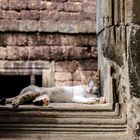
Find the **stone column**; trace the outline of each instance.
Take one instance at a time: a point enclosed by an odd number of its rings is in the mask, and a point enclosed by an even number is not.
[[[140,1],[134,0],[97,0],[97,22],[98,48],[98,68],[100,69],[101,73],[102,86],[102,90],[105,96],[111,85],[113,88],[113,94],[112,92],[114,98],[113,103],[118,103],[121,105],[126,105],[127,127],[127,133],[129,136],[130,140],[135,139],[140,139],[140,64],[140,51],[139,47],[140,43],[140,18],[139,13],[140,5]],[[112,78],[112,86],[107,80],[106,75]],[[109,65],[110,69],[107,69],[107,65]]]

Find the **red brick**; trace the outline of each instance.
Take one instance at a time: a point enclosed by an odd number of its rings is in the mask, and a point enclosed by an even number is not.
[[[54,74],[55,80],[60,81],[71,81],[72,79],[72,74],[69,72],[55,72],[55,76]]]

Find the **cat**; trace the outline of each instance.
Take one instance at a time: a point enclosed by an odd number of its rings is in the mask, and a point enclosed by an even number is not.
[[[39,87],[35,85],[30,85],[21,90],[20,94],[15,97],[11,98],[4,98],[0,100],[0,104],[12,103],[13,108],[17,108],[19,105],[24,104],[28,102],[32,102],[35,105],[46,105],[46,107],[49,103],[50,102],[54,102],[73,103],[82,103],[89,104],[100,103],[104,103],[107,101],[103,98],[105,97],[101,97],[100,90],[100,86],[99,71],[95,72],[94,76],[87,79],[86,79],[85,75],[84,75],[80,73],[81,77],[82,84],[81,85],[69,86],[51,87],[52,88],[43,87]]]

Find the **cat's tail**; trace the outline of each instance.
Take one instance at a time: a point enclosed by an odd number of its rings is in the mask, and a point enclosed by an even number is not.
[[[31,91],[35,93],[38,93],[42,91],[40,87],[33,85],[29,85],[31,86],[28,86],[24,88],[20,91],[19,95],[16,96],[11,98],[4,98],[0,99],[0,105],[4,105],[8,103],[12,103],[12,101],[16,99],[20,96],[29,91]]]
[[[17,97],[7,98],[1,98],[0,101],[0,105],[4,105],[8,103],[10,103],[15,99],[18,97],[16,96]]]

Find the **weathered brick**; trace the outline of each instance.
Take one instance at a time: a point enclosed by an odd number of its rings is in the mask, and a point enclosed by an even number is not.
[[[86,60],[80,60],[79,63],[79,68],[82,70],[87,70],[96,71],[97,69],[97,60],[95,59],[90,59]]]
[[[73,74],[72,72],[73,81],[81,81],[81,76],[79,70],[76,70]],[[80,70],[85,76],[87,79],[92,76],[93,76],[95,72],[91,70]]]
[[[58,72],[74,72],[76,70],[77,66],[77,65],[76,61],[59,61],[55,63],[55,71]]]
[[[84,2],[83,5],[83,11],[84,13],[88,13],[89,15],[89,13],[94,14],[96,13],[96,1],[92,1],[94,2]]]
[[[7,53],[6,52],[6,48],[4,47],[0,47],[0,59],[4,60],[5,58],[6,60]]]
[[[40,20],[49,20],[54,22],[58,21],[59,17],[59,15],[57,11],[51,11],[43,10],[45,11],[41,11],[40,14]]]
[[[79,81],[73,81],[73,86],[77,85],[81,85],[82,84],[81,80]]]
[[[33,45],[34,46],[35,45],[40,46],[44,45],[53,46],[61,46],[61,38],[60,40],[61,36],[57,34],[49,34],[41,33],[39,34],[32,34],[29,36],[28,37],[28,43],[29,45]]]
[[[60,12],[59,15],[59,20],[62,21],[76,21],[78,16],[79,16],[79,13],[63,12]]]
[[[41,0],[32,0],[28,1],[28,5],[27,3],[28,9],[33,10],[40,10],[42,7],[40,1]]]
[[[65,58],[66,50],[65,46],[55,46],[51,47],[51,59],[56,60],[64,60]]]
[[[3,16],[3,20],[4,19],[14,20],[19,19],[20,14],[18,14],[20,13],[13,10],[8,10],[6,11],[2,11]]]
[[[6,34],[2,33],[0,33],[0,46],[6,46],[7,42],[6,41],[7,36],[6,38]]]
[[[27,46],[27,34],[22,34],[24,33],[20,34],[16,33],[17,34],[7,34],[7,36],[6,41],[8,46]]]
[[[46,9],[49,10],[56,10],[57,6],[57,3],[55,2],[46,1],[45,6],[46,4]]]
[[[38,30],[38,21],[36,20],[22,20],[18,22],[18,27],[17,31],[31,32],[39,31]]]
[[[10,20],[6,19],[8,20],[0,20],[0,31],[18,31],[19,26],[19,22],[16,20]]]
[[[55,81],[55,86],[72,86],[73,85],[73,81]]]
[[[27,9],[27,1],[23,0],[9,0],[9,9],[14,10],[18,10]]]
[[[29,46],[29,54],[28,59],[33,60],[50,60],[50,48],[47,46]]]
[[[56,22],[54,21],[48,21],[40,20],[39,23],[38,31],[43,32],[49,32],[50,33],[59,31],[58,30],[58,26]],[[52,25],[53,25],[53,26],[52,27]]]
[[[96,13],[79,13],[79,17],[78,15],[77,19],[79,22],[82,21],[92,21],[95,25],[96,19]]]
[[[66,2],[68,3],[64,3],[64,11],[73,12],[81,12],[83,8],[82,2]]]
[[[70,59],[68,58],[73,59],[81,59],[93,57],[92,56],[89,48],[85,47],[75,47],[67,46],[67,58]]]
[[[28,20],[39,20],[40,18],[40,12],[36,10],[32,10],[26,11],[28,10],[22,10],[20,13],[20,19],[26,20],[30,19]]]
[[[54,76],[55,80],[62,81],[71,81],[72,79],[72,74],[69,72],[55,72]]]
[[[8,10],[9,8],[8,0],[0,0],[0,9]]]
[[[9,47],[6,47],[7,53],[7,59],[10,60],[28,60],[28,48],[24,47],[11,46],[7,46]]]

